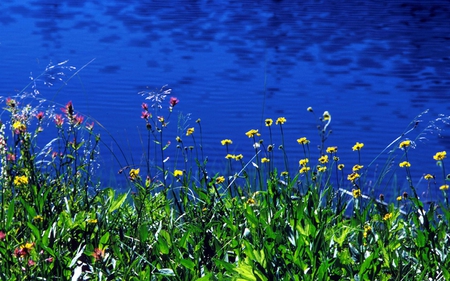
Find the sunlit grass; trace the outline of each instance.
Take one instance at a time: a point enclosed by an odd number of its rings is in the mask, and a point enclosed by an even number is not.
[[[414,140],[407,137],[416,127],[415,122],[384,150],[390,149],[387,163],[381,163],[379,178],[369,183],[367,176],[375,160],[364,158],[364,140],[356,140],[352,149],[359,160],[352,164],[345,165],[339,154],[342,148],[329,142],[332,114],[327,111],[317,117],[313,108],[307,108],[318,127],[319,143],[310,143],[309,136],[301,135],[295,140],[285,139],[284,128],[290,124],[286,117],[266,118],[264,129],[244,132],[253,148],[246,151],[234,151],[232,137],[217,142],[217,149],[223,151],[223,166],[216,171],[210,169],[203,147],[201,119],[190,124],[188,116],[176,113],[179,100],[165,87],[155,92],[141,92],[145,99],[140,109],[146,134],[143,138],[143,162],[126,164],[119,172],[127,176],[130,190],[120,194],[115,186],[106,187],[95,181],[96,159],[102,139],[95,129],[96,122],[86,119],[70,101],[60,111],[36,101],[37,89],[35,84],[31,84],[32,93],[27,94],[25,89],[17,96],[5,100],[0,129],[0,182],[2,187],[0,216],[0,277],[6,280],[121,280],[449,280],[449,232],[448,177],[445,169],[446,151],[439,151],[432,157],[423,160],[437,163],[435,174],[424,174],[429,188],[441,192],[444,200],[426,207],[419,197],[412,179],[410,157]],[[407,179],[409,191],[389,198],[363,193],[391,178],[391,174],[400,174]],[[285,145],[287,141],[295,143],[302,154],[294,168]],[[55,132],[54,138],[44,146],[38,145],[39,136]],[[171,127],[178,131],[176,139],[168,139],[167,130]],[[273,143],[276,135],[282,141],[278,144]],[[177,121],[170,117],[179,114]]]

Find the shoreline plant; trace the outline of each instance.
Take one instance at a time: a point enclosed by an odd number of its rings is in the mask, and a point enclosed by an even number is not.
[[[289,122],[285,117],[264,119],[266,130],[251,129],[245,133],[254,149],[246,151],[235,151],[232,139],[223,139],[216,144],[223,149],[224,165],[218,173],[210,170],[203,146],[201,119],[190,125],[190,116],[179,113],[176,126],[171,119],[179,101],[166,86],[155,92],[140,92],[150,104],[141,104],[141,115],[146,134],[142,138],[143,151],[138,163],[129,162],[119,171],[127,177],[130,187],[127,192],[118,192],[117,187],[104,187],[95,177],[101,136],[95,132],[96,121],[83,116],[70,101],[58,111],[55,106],[43,107],[34,78],[29,95],[23,90],[15,97],[5,99],[0,129],[0,182],[1,186],[0,235],[0,279],[5,280],[426,280],[450,280],[448,177],[445,167],[446,151],[438,151],[426,161],[436,161],[438,172],[428,171],[423,178],[431,189],[439,190],[445,200],[426,206],[417,193],[417,187],[412,180],[410,156],[416,140],[407,138],[418,126],[418,118],[381,153],[389,150],[387,161],[379,170],[376,181],[368,180],[368,172],[377,159],[367,163],[364,157],[364,143],[358,142],[351,148],[359,160],[347,165],[338,153],[345,148],[329,145],[331,114],[327,110],[318,118],[312,108],[308,108],[318,122],[319,143],[317,152],[307,136],[302,135],[296,140],[285,139],[284,131]],[[393,198],[372,194],[379,185],[395,188],[394,174],[404,174],[409,190]],[[303,155],[294,169],[288,159],[287,142],[296,142]],[[62,73],[55,70],[66,63],[49,66],[40,77]],[[46,132],[57,136],[43,146],[38,140]],[[169,126],[175,127],[178,136],[172,139],[167,136]],[[274,144],[274,135],[280,133],[281,144]],[[264,143],[263,136],[268,136],[269,144]],[[441,116],[442,120],[447,122],[449,117]]]

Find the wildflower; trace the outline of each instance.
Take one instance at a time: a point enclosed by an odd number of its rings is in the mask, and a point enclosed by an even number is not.
[[[36,265],[36,262],[31,259],[29,259],[28,262],[28,266],[31,266],[29,267]]]
[[[391,219],[393,215],[391,214],[393,213],[386,213],[383,218],[384,221],[385,219],[385,221],[390,219],[390,217]]]
[[[19,131],[17,132],[22,132],[26,131],[26,125],[25,125],[19,121],[15,121],[12,126],[14,130]]]
[[[142,103],[141,107],[142,107],[143,110],[148,111],[148,104],[146,103]]]
[[[337,146],[332,146],[334,147],[328,147],[326,150],[326,152],[331,154],[333,153],[337,153]]]
[[[28,178],[25,176],[16,176],[14,179],[14,184],[15,186],[19,186],[28,184]]]
[[[261,159],[261,163],[265,163],[270,162],[270,159],[264,157],[264,158]]]
[[[365,226],[364,224],[364,228],[363,237],[366,238],[367,238],[368,234],[369,234],[373,231],[372,230],[371,226],[366,224]]]
[[[98,222],[98,220],[96,219],[88,219],[87,222],[89,224],[97,224]]]
[[[308,172],[310,169],[310,167],[302,167],[299,172],[300,173],[302,174]]]
[[[303,145],[308,144],[311,142],[305,137],[303,137],[298,139],[297,140],[298,143]]]
[[[147,111],[143,111],[141,115],[141,118],[147,120],[150,118],[151,118],[151,114]]]
[[[442,152],[437,152],[433,157],[433,159],[438,161],[440,160],[444,160],[442,159],[446,158],[446,151],[440,151]]]
[[[254,137],[256,134],[256,136],[260,136],[260,132],[259,134],[257,129],[252,129],[247,132],[245,134],[250,138]]]
[[[399,145],[400,146],[398,147],[403,149],[409,147],[411,144],[411,140],[404,140],[406,141],[402,141]]]
[[[63,113],[65,113],[68,118],[71,119],[74,113],[74,108],[72,102],[73,101],[69,101],[65,106],[66,107],[61,109]]]
[[[193,134],[195,129],[192,127],[190,128],[188,128],[186,134],[186,136],[191,136],[189,135]]]
[[[238,161],[243,159],[243,155],[241,154],[235,156],[235,160],[237,160]]]
[[[37,121],[41,121],[42,120],[44,116],[44,112],[40,112],[35,115],[35,117],[39,120]]]
[[[344,164],[339,164],[338,167],[339,170],[343,170],[345,166]]]
[[[265,119],[265,125],[269,127],[273,124],[273,120],[271,119]]]
[[[76,115],[75,118],[75,125],[77,126],[81,125],[84,119],[84,117],[80,115]]]
[[[61,114],[56,114],[54,118],[54,120],[56,124],[57,127],[61,127],[64,123],[64,119]]]
[[[353,166],[352,170],[353,172],[357,172],[358,171],[364,167],[365,166],[357,164]]]
[[[225,180],[224,176],[220,176],[216,178],[216,184],[220,184],[224,182]]]
[[[0,240],[4,240],[6,238],[6,234],[2,231],[0,231]]]
[[[361,196],[361,190],[359,189],[353,189],[352,192],[354,198],[357,198]]]
[[[87,123],[86,125],[86,129],[90,131],[92,131],[95,123],[93,122],[90,124]]]
[[[200,123],[201,121],[201,119],[199,117],[196,121],[196,123]]]
[[[247,200],[247,204],[249,205],[253,205],[257,202],[252,198],[250,198]]]
[[[176,177],[179,177],[183,175],[183,171],[181,170],[175,170],[173,174],[175,178]]]
[[[36,215],[33,219],[34,221],[38,223],[43,221],[43,217],[40,215]]]
[[[34,243],[31,243],[27,242],[26,244],[22,245],[14,250],[14,256],[17,257],[23,257],[28,255],[34,247]]]
[[[408,167],[406,168],[411,167],[411,165],[408,161],[404,161],[398,164],[400,165],[398,166],[403,167]]]
[[[321,164],[325,164],[328,163],[329,159],[328,160],[328,155],[325,155],[321,156],[318,160]]]
[[[308,107],[307,110],[309,112],[313,112],[313,108],[312,107]]]
[[[179,99],[178,99],[175,97],[171,97],[169,102],[170,106],[170,109],[174,108],[173,107],[179,103]]]
[[[51,263],[55,260],[54,259],[53,257],[48,257],[50,258],[45,259],[45,262]]]
[[[160,123],[164,124],[165,118],[162,116],[157,116],[157,119]]]
[[[331,119],[331,116],[328,111],[325,111],[323,114],[323,121],[327,121]]]
[[[224,145],[231,145],[232,143],[233,142],[229,139],[225,139],[221,141],[221,144]]]
[[[445,191],[449,189],[449,185],[443,185],[439,187],[439,189]]]
[[[317,171],[320,172],[324,172],[328,169],[327,168],[326,166],[322,166],[318,165],[317,167]]]
[[[353,152],[354,151],[358,150],[359,151],[363,148],[364,144],[365,143],[361,143],[357,142],[356,143],[352,148]]]
[[[92,252],[92,256],[96,259],[94,260],[102,260],[105,256],[105,251],[104,249],[96,248],[95,247],[93,254]]]
[[[273,150],[273,145],[268,145],[267,147],[267,151],[270,152]]]
[[[283,171],[282,173],[281,171],[281,176],[285,176],[284,177],[288,176],[289,173],[287,171]]]
[[[401,201],[402,200],[402,196],[398,196],[396,199],[397,201]]]
[[[424,177],[424,179],[429,180],[434,178],[434,176],[430,174],[426,174]]]
[[[333,160],[336,162],[340,160],[340,158],[336,156],[335,156],[334,155]]]
[[[354,181],[361,176],[357,173],[355,172],[351,173],[353,174],[349,174],[347,178],[348,180],[353,182]]]
[[[131,181],[132,179],[132,181],[137,179],[139,178],[139,174],[140,170],[139,168],[137,169],[131,169],[129,173],[129,177]]]
[[[286,118],[284,117],[279,117],[278,119],[277,117],[276,124],[277,125],[282,125],[286,122]]]
[[[309,159],[307,158],[303,159],[302,158],[299,162],[299,165],[303,166],[307,166],[306,165],[309,161]]]
[[[230,154],[228,154],[224,157],[227,159],[235,159],[236,157],[237,156]]]

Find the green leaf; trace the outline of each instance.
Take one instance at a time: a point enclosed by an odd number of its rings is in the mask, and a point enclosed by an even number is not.
[[[193,270],[195,268],[195,264],[192,260],[186,259],[181,259],[180,261],[181,265],[182,265],[188,269]]]
[[[15,200],[12,200],[8,206],[7,216],[6,221],[6,229],[9,229],[11,227],[12,219],[14,215],[15,204]]]
[[[41,236],[40,232],[39,231],[36,226],[34,226],[31,222],[27,222],[27,225],[30,229],[35,237],[36,240],[40,240]]]
[[[99,243],[100,248],[103,248],[103,245],[107,244],[109,240],[110,234],[109,232],[105,233],[100,239]]]
[[[111,205],[108,211],[110,213],[114,212],[116,210],[121,207],[121,206],[127,198],[129,192],[128,192],[119,196]]]

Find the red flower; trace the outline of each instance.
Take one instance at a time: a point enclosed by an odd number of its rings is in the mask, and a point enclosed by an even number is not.
[[[151,117],[151,116],[147,111],[143,111],[141,117],[142,118],[146,120],[149,120],[147,119]]]
[[[75,118],[75,125],[77,126],[81,125],[84,119],[84,117],[80,115],[76,115]]]
[[[62,126],[64,122],[64,118],[61,116],[63,115],[57,114],[55,116],[55,122],[57,126],[57,127],[61,127]]]
[[[44,116],[44,112],[40,112],[36,114],[36,118],[40,121],[42,120]]]
[[[142,103],[142,109],[146,111],[148,111],[148,104],[144,103]]]
[[[65,108],[60,109],[70,118],[74,113],[74,109],[73,105],[71,101],[70,101],[66,104]]]
[[[97,260],[102,260],[105,256],[105,250],[99,249],[100,248],[95,248],[93,253],[92,254],[96,261]]]
[[[169,102],[170,104],[170,108],[172,108],[177,104],[179,103],[179,100],[175,97],[171,97]]]

